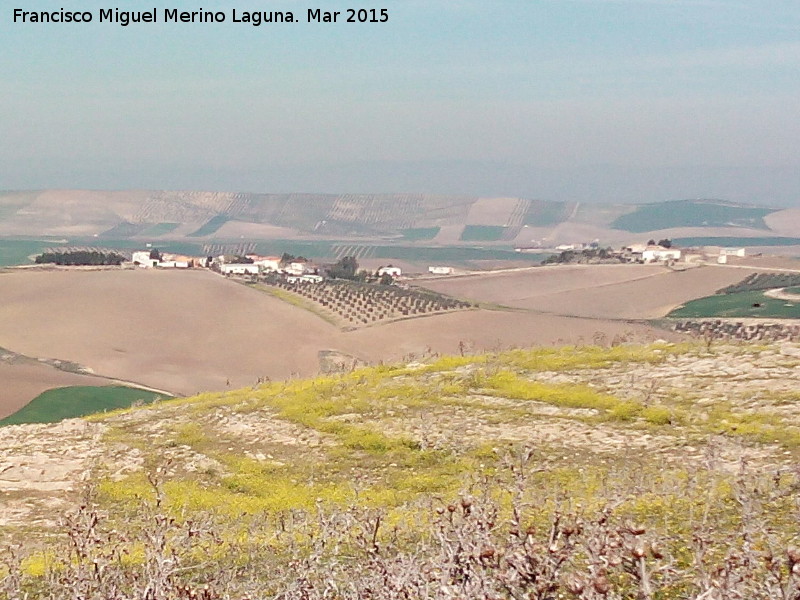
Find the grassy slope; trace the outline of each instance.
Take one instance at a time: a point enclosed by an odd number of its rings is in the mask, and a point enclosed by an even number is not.
[[[742,372],[736,363],[796,369],[799,361],[759,347],[728,347],[709,351],[693,346],[658,345],[642,348],[629,346],[518,350],[485,356],[445,357],[423,365],[371,367],[340,376],[268,384],[227,393],[207,394],[95,418],[105,424],[107,444],[134,449],[144,457],[145,470],[123,477],[99,478],[96,501],[108,512],[106,528],[132,532],[126,565],[134,569],[148,561],[135,532],[153,519],[152,504],[142,508],[142,499],[153,498],[154,480],[144,473],[157,473],[158,509],[216,531],[209,547],[188,538],[181,560],[202,564],[202,570],[187,569],[182,576],[201,583],[212,573],[231,572],[258,580],[262,596],[282,585],[280,565],[291,556],[309,556],[308,576],[330,564],[339,569],[322,575],[354,580],[368,575],[336,561],[343,557],[359,557],[363,522],[348,526],[340,510],[381,517],[373,537],[393,555],[420,547],[437,518],[432,509],[452,503],[459,519],[466,501],[494,506],[490,515],[500,541],[518,529],[510,506],[519,506],[531,548],[546,542],[556,508],[568,519],[582,518],[586,529],[598,511],[608,510],[605,520],[623,527],[641,526],[647,543],[657,540],[665,561],[684,574],[660,589],[663,600],[692,597],[693,539],[703,537],[709,565],[724,561],[728,547],[739,547],[744,493],[758,494],[758,502],[748,503],[748,547],[773,548],[800,534],[793,510],[796,478],[772,461],[795,461],[800,449],[800,431],[795,414],[781,409],[800,400],[795,390],[766,389],[754,380],[762,405],[753,407],[747,379],[734,388],[728,375],[720,371],[722,392],[713,386],[713,369],[693,379],[692,368],[703,360]],[[736,475],[739,455],[764,466],[764,478]],[[317,545],[319,528],[343,527],[343,538],[326,549]],[[45,570],[43,555],[33,555],[26,564],[30,578]],[[622,572],[612,584],[628,598],[633,580]],[[299,509],[318,515],[306,530],[297,528]],[[566,569],[585,573],[580,551]],[[750,527],[755,521],[769,528],[769,536]],[[686,369],[686,378],[671,379],[675,368]]]
[[[166,448],[184,445],[211,458],[218,468],[201,473],[183,472],[171,483],[171,500],[177,506],[220,511],[231,515],[314,506],[317,501],[344,505],[357,499],[370,506],[399,507],[415,499],[419,493],[457,494],[467,479],[497,464],[496,444],[524,441],[527,423],[550,421],[549,414],[559,423],[573,421],[582,427],[702,438],[718,431],[737,432],[737,423],[756,423],[735,433],[750,440],[769,439],[782,419],[775,416],[742,415],[718,405],[713,421],[708,421],[707,407],[693,406],[685,395],[646,392],[630,396],[597,383],[594,374],[605,369],[627,373],[669,363],[673,357],[684,356],[690,362],[694,348],[668,345],[643,348],[630,347],[513,351],[478,357],[446,357],[420,367],[374,367],[339,376],[264,385],[259,388],[166,401],[153,409],[133,411],[119,418],[99,417],[112,426],[114,440],[140,445],[139,433],[144,423],[163,418],[165,448],[155,446],[145,449],[157,463]],[[238,436],[214,425],[223,414],[268,422],[275,418],[291,427],[297,442],[278,443],[266,424],[258,437]],[[590,465],[599,467],[592,455],[576,455],[561,440],[538,447],[569,471]],[[144,488],[136,475],[129,481],[103,483],[108,500],[123,501]],[[537,381],[537,373],[573,373],[575,382]],[[625,451],[607,454],[608,464],[621,469],[630,458]],[[800,444],[800,436],[789,422],[783,439],[792,450]],[[664,467],[660,459],[652,467]]]

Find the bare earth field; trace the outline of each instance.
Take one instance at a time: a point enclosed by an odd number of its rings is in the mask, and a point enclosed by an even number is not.
[[[229,239],[233,239],[243,237],[249,239],[269,239],[274,238],[291,239],[299,237],[297,231],[293,229],[266,224],[249,223],[236,221],[229,221],[223,225],[212,235],[206,237],[211,237]]]
[[[46,357],[73,361],[93,370],[96,374],[130,381],[179,394],[254,385],[261,376],[276,379],[313,375],[319,371],[319,351],[336,350],[370,363],[399,360],[434,353],[456,353],[463,349],[474,351],[521,346],[590,342],[597,333],[609,339],[619,335],[640,341],[676,337],[666,332],[643,325],[600,319],[573,318],[522,311],[473,310],[402,321],[345,333],[312,313],[204,270],[191,272],[106,270],[102,271],[8,271],[0,274],[0,346],[31,357]],[[36,391],[21,373],[13,379],[15,401]]]
[[[295,373],[307,373],[317,362],[317,350],[331,345],[337,329],[312,314],[208,272],[129,271],[113,270],[92,272],[64,271],[40,272],[17,272],[0,274],[0,345],[29,356],[69,359],[104,375],[124,379],[182,394],[254,383],[259,376],[288,377]]]
[[[471,310],[397,322],[348,333],[350,340],[344,348],[361,348],[371,353],[374,358],[393,361],[428,350],[443,354],[454,354],[459,351],[461,342],[470,351],[489,351],[517,347],[527,347],[535,345],[555,345],[591,343],[595,335],[601,335],[609,340],[618,335],[632,340],[679,339],[675,334],[641,324],[623,322],[605,319],[579,318],[511,311]]]
[[[514,240],[514,245],[525,247],[537,242],[542,242],[549,246],[554,246],[564,243],[573,243],[577,240],[584,240],[603,239],[610,243],[631,238],[631,234],[596,225],[571,221],[566,221],[551,227],[523,227],[520,232]]]
[[[774,255],[753,256],[731,259],[727,266],[729,267],[756,267],[760,269],[773,269],[777,271],[800,272],[800,261],[796,258],[790,258],[782,256],[775,256],[773,252],[782,250],[782,248],[777,248],[773,247],[771,250]],[[797,254],[800,255],[800,247],[782,247],[785,248],[796,248]]]
[[[800,245],[788,245],[786,246],[756,246],[748,248],[748,251],[754,254],[759,254],[772,255],[776,257],[783,257],[789,260],[796,260],[800,255]],[[793,267],[797,269],[797,264]]]
[[[800,208],[790,208],[769,214],[764,219],[765,222],[772,230],[781,235],[796,236],[798,231],[800,231]]]
[[[529,202],[516,198],[480,198],[471,205],[467,218],[466,225],[485,225],[502,226],[513,225],[512,221],[515,214],[525,215]]]
[[[689,300],[712,294],[718,289],[741,280],[753,271],[712,266],[694,268],[684,271],[674,271],[661,266],[639,265],[567,265],[565,266],[542,267],[510,272],[424,280],[424,286],[438,292],[466,299],[495,303],[552,314],[591,318],[622,319],[648,319],[662,317],[675,307]]]

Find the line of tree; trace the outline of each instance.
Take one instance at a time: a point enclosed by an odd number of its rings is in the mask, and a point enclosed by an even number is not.
[[[328,276],[335,279],[360,280],[366,279],[366,273],[360,272],[358,270],[358,263],[355,257],[351,256],[345,256],[327,269]]]
[[[35,257],[35,264],[50,264],[74,266],[85,265],[99,266],[112,265],[119,265],[127,259],[125,257],[115,252],[111,252],[76,250],[77,251],[57,252],[45,252]]]
[[[569,250],[563,251],[559,254],[550,255],[542,261],[542,264],[561,264],[582,263],[605,262],[622,262],[621,258],[615,255],[612,248],[589,248],[581,250]]]
[[[309,260],[302,256],[296,256],[287,252],[284,252],[281,257],[280,264],[281,267],[284,267],[295,261],[300,262],[305,262]]]

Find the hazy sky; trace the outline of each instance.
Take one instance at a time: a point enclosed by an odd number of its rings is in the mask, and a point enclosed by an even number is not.
[[[245,191],[370,192],[402,191],[512,195],[557,199],[646,201],[699,196],[800,205],[800,3],[796,0],[413,0],[347,3],[288,0],[185,1],[1,0],[0,15],[0,189],[59,187],[220,189]],[[233,24],[231,11],[290,10],[304,22],[308,7],[342,11],[350,7],[387,8],[390,20],[383,24]],[[227,24],[133,24],[127,27],[97,22],[99,8],[147,9],[156,5],[160,22],[165,8],[225,11]],[[93,12],[93,24],[13,24],[14,6],[30,10],[83,10]]]

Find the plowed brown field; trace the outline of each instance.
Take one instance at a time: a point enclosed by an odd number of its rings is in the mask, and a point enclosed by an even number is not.
[[[402,360],[432,352],[455,353],[462,348],[478,351],[520,346],[590,342],[597,333],[609,338],[622,333],[641,341],[669,336],[666,332],[643,325],[600,319],[574,318],[517,311],[473,310],[408,320],[345,333],[312,313],[209,272],[137,271],[110,270],[106,271],[19,271],[0,273],[0,345],[27,356],[56,358],[77,362],[104,376],[130,381],[179,394],[252,385],[262,376],[278,379],[315,374],[319,370],[318,351],[337,350],[369,362]],[[3,377],[4,393],[16,403],[35,396],[43,385],[50,387],[77,383],[48,382],[37,373],[19,373],[12,378]],[[525,297],[520,289],[514,298]],[[41,382],[32,388],[30,379]]]
[[[741,280],[754,270],[709,266],[677,271],[658,266],[640,265],[565,265],[441,279],[429,279],[420,283],[430,289],[460,298],[495,303],[559,315],[615,319],[650,319],[663,317],[675,307],[689,300],[713,294],[716,290]]]

